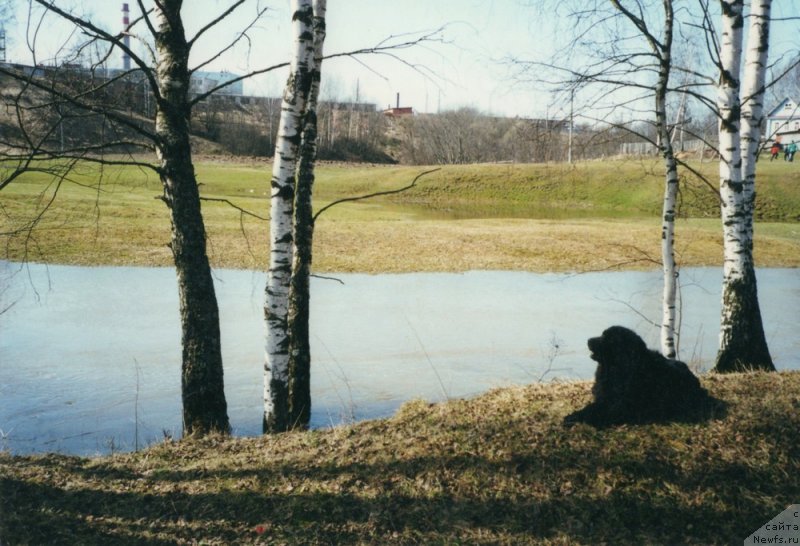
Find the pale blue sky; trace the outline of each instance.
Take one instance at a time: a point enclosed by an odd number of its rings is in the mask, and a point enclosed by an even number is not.
[[[400,92],[402,104],[423,112],[469,106],[497,114],[528,116],[545,112],[547,97],[537,97],[529,90],[513,90],[505,67],[497,62],[513,52],[543,50],[541,37],[545,32],[534,11],[515,0],[405,0],[398,2],[383,0],[329,0],[326,53],[335,53],[373,46],[390,36],[430,31],[446,26],[442,34],[446,43],[434,43],[397,53],[406,61],[425,67],[422,74],[387,56],[361,56],[362,64],[351,59],[335,59],[324,66],[324,93],[343,100],[354,98],[357,85],[360,98],[384,107],[395,102],[396,93]],[[289,1],[261,2],[271,8],[252,35],[251,49],[240,48],[233,54],[212,64],[209,68],[240,73],[286,60],[290,46]],[[110,0],[68,0],[57,2],[80,13],[91,13],[93,21],[107,29],[117,31],[121,26],[121,2]],[[232,37],[254,13],[256,1],[238,11],[235,18],[197,44],[193,61],[198,62]],[[188,33],[223,9],[228,2],[212,0],[185,0],[184,15]],[[68,36],[68,29],[50,14],[37,41],[41,51],[49,51],[48,55],[40,55],[40,62],[48,60]],[[10,60],[24,62],[29,60],[25,41],[26,1],[16,0],[20,8],[15,26],[8,30],[11,41],[8,54]],[[285,72],[245,83],[245,92],[278,96],[285,80]],[[115,55],[108,64],[119,67],[121,56]],[[135,2],[130,2],[132,17],[136,10]]]
[[[373,46],[390,36],[429,31],[445,26],[442,36],[447,43],[434,43],[398,53],[407,61],[425,67],[422,74],[397,61],[384,56],[362,57],[360,63],[349,58],[329,61],[323,68],[323,92],[329,98],[347,100],[355,97],[357,85],[361,100],[373,102],[382,108],[395,103],[395,94],[400,92],[402,106],[411,106],[419,112],[468,106],[493,114],[539,117],[564,115],[545,92],[513,85],[507,66],[500,62],[512,55],[543,60],[553,54],[556,46],[569,32],[569,22],[550,12],[528,7],[529,0],[329,0],[326,53],[343,52]],[[210,69],[240,73],[286,60],[290,49],[289,0],[260,1],[271,9],[252,32],[250,48],[241,47],[210,65]],[[228,42],[254,14],[258,0],[254,0],[242,8],[223,26],[207,34],[194,50],[193,62],[197,63]],[[82,13],[91,13],[93,21],[107,29],[115,31],[121,28],[121,2],[114,0],[57,0],[57,4]],[[188,35],[230,4],[223,0],[184,0],[184,15]],[[10,40],[8,56],[13,61],[27,62],[25,30],[27,0],[14,0],[19,7],[16,24],[8,29]],[[68,35],[67,27],[52,15],[42,25],[38,45],[51,56]],[[279,96],[285,80],[285,71],[246,82],[245,93]],[[774,51],[798,48],[798,21],[775,24],[773,32]],[[774,11],[777,16],[796,15],[800,10],[800,0],[777,0]],[[116,53],[109,64],[120,67],[120,57]],[[134,2],[130,2],[132,15],[138,12]]]

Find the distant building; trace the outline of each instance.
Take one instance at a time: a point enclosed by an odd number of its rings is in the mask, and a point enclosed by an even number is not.
[[[413,107],[397,107],[391,108],[391,107],[386,109],[382,112],[384,115],[391,116],[404,116],[413,115]]]
[[[800,134],[800,111],[798,103],[786,97],[772,110],[766,115],[766,130],[765,135],[768,140],[776,139],[779,140],[783,137],[789,136],[796,137]]]
[[[377,107],[374,103],[356,102],[328,101],[321,101],[320,108],[325,107],[331,110],[336,111],[363,112],[369,113],[370,112],[377,112]]]
[[[209,91],[219,85],[239,77],[239,75],[224,71],[220,72],[200,71],[196,71],[191,75],[190,89],[190,93],[195,94],[201,94]],[[233,95],[243,95],[243,81],[240,80],[217,91],[218,94]]]
[[[396,106],[394,107],[388,106],[382,113],[387,116],[393,117],[397,117],[413,115],[413,107],[400,107],[400,93],[396,93]]]

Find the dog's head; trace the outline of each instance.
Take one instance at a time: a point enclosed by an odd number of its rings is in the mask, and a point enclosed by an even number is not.
[[[645,343],[636,333],[629,329],[621,326],[612,326],[604,331],[601,336],[590,338],[587,343],[591,353],[591,358],[599,363],[606,363],[619,360],[617,358],[624,355],[639,354],[647,351],[647,347]]]

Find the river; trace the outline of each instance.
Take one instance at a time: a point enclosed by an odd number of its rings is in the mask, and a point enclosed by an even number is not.
[[[390,415],[406,400],[420,398],[433,401],[472,396],[496,387],[542,380],[591,378],[595,368],[584,342],[610,325],[619,324],[637,330],[652,348],[658,345],[658,331],[649,323],[660,316],[660,272],[609,272],[574,275],[515,272],[468,272],[377,275],[343,274],[332,280],[316,278],[312,280],[312,426],[319,427]],[[180,334],[175,274],[171,268],[43,266],[0,262],[0,310],[12,306],[0,315],[0,448],[19,454],[53,451],[85,455],[133,449],[180,433]],[[264,347],[263,299],[264,273],[218,269],[215,274],[221,317],[226,394],[235,435],[260,434]],[[721,269],[693,268],[682,270],[681,358],[699,372],[712,366],[718,340]],[[759,269],[759,294],[770,349],[778,369],[800,369],[800,274],[794,269]]]

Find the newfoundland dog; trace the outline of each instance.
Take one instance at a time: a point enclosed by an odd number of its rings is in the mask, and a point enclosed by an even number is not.
[[[695,421],[709,417],[710,412],[723,409],[721,403],[710,396],[689,369],[685,363],[664,357],[656,351],[648,349],[645,343],[635,332],[620,326],[612,326],[604,331],[601,336],[588,339],[592,359],[598,362],[592,394],[595,400],[584,408],[567,416],[563,423],[568,426],[582,422],[597,427],[603,427],[627,423],[632,424],[671,421]]]

